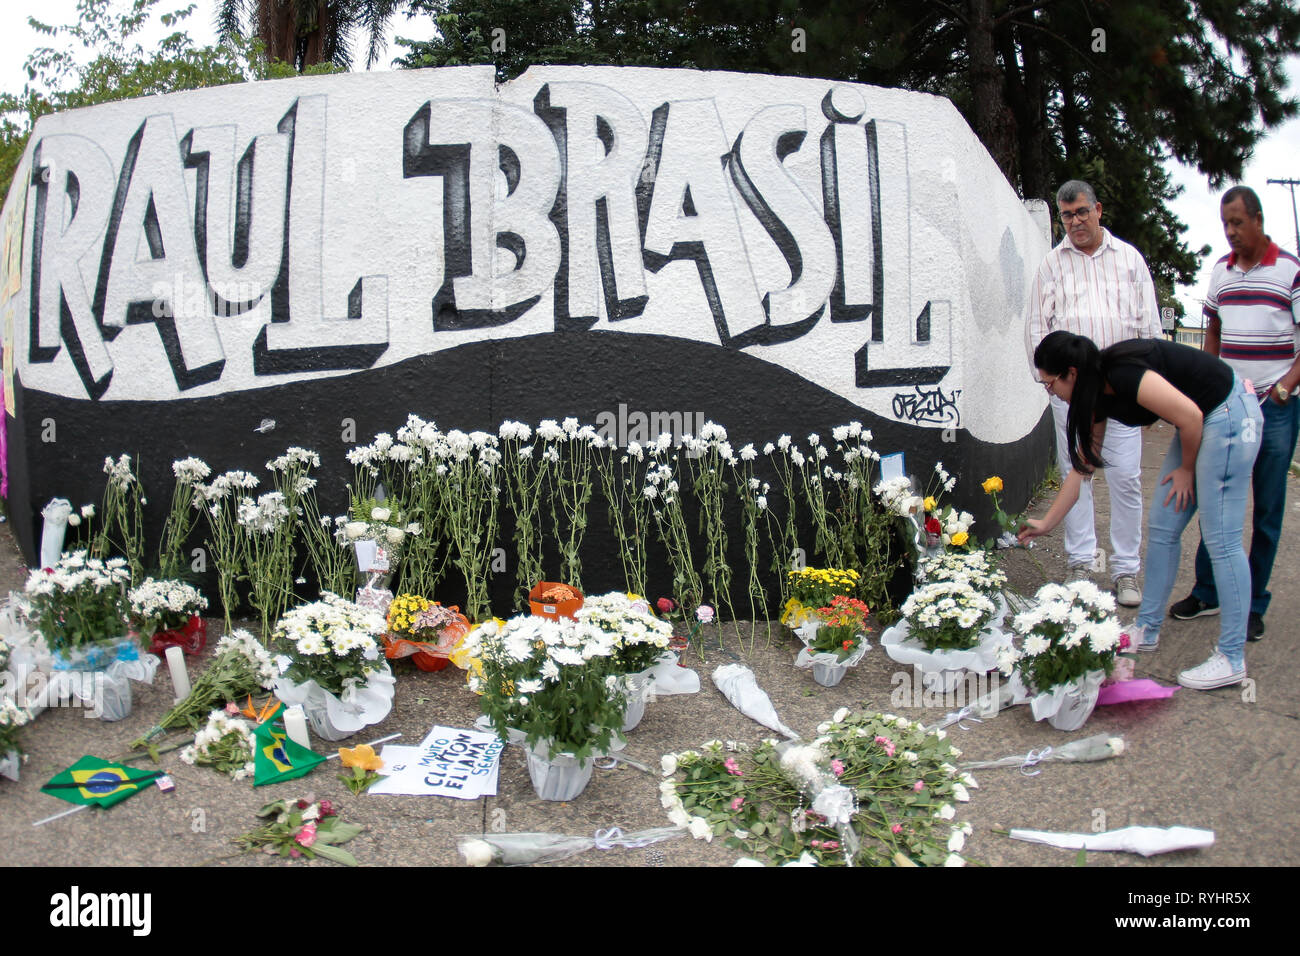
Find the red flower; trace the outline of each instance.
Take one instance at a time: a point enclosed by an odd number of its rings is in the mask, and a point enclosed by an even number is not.
[[[666,597],[662,597],[657,600],[656,605],[657,609],[662,613],[670,613],[675,610],[676,606],[675,602],[670,598]]]
[[[932,516],[926,519],[924,527],[926,532],[930,534],[940,534],[942,531],[942,526],[938,519]]]
[[[853,646],[853,640],[845,640],[842,646],[844,650],[850,650]]]
[[[337,812],[334,807],[331,801],[327,800],[322,800],[320,803],[320,813],[322,818],[336,815]]]

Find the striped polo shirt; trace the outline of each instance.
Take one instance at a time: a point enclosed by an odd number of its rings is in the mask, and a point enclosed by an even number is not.
[[[1258,264],[1245,273],[1238,267],[1235,252],[1223,257],[1215,265],[1203,311],[1206,319],[1218,319],[1220,324],[1220,357],[1231,366],[1240,378],[1251,380],[1261,397],[1290,369],[1296,358],[1296,326],[1300,319],[1300,260],[1270,240],[1267,251]]]
[[[1131,245],[1115,237],[1104,227],[1101,245],[1091,255],[1075,247],[1068,236],[1049,252],[1037,271],[1029,293],[1026,309],[1025,344],[1033,369],[1033,352],[1047,334],[1060,329],[1090,338],[1100,350],[1133,338],[1158,338],[1162,336],[1155,290],[1149,270],[1141,254]]]

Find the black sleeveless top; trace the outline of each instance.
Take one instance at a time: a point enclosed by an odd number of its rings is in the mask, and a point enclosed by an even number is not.
[[[1101,394],[1097,400],[1096,419],[1110,418],[1127,425],[1140,426],[1153,424],[1159,416],[1137,403],[1138,386],[1145,372],[1154,371],[1194,402],[1205,416],[1225,401],[1233,387],[1234,373],[1226,363],[1205,351],[1160,339],[1136,339],[1117,343],[1101,352],[1102,377],[1115,391],[1114,395]]]

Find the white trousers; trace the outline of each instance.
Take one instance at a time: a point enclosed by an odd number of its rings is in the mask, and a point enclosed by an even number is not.
[[[1124,575],[1137,575],[1140,568],[1140,552],[1143,521],[1143,505],[1141,479],[1141,429],[1109,419],[1100,456],[1106,464],[1105,475],[1110,492],[1111,514],[1110,518],[1112,551],[1104,566],[1112,579]],[[1097,549],[1091,480],[1081,482],[1078,501],[1064,519],[1066,556],[1069,564],[1092,563]],[[1063,478],[1072,470],[1066,431],[1068,404],[1054,395],[1050,399],[1056,423],[1059,468]]]

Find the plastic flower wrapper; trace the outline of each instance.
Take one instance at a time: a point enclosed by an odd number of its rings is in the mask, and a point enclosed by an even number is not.
[[[835,828],[841,837],[846,863],[851,865],[860,848],[860,840],[850,824],[859,807],[854,790],[839,783],[836,769],[843,773],[842,761],[837,767],[832,765],[831,760],[816,742],[810,744],[799,741],[790,741],[775,745],[774,749],[780,760],[780,767],[811,802],[812,811],[824,819],[827,825]]]
[[[1119,851],[1139,854],[1145,857],[1187,849],[1199,849],[1213,846],[1215,839],[1214,831],[1180,826],[1165,828],[1146,826],[1130,826],[1118,830],[1095,833],[1071,833],[1016,829],[1010,830],[1008,835],[1013,839],[1070,849],[1092,851]]]
[[[1126,747],[1123,737],[1114,737],[1104,733],[1069,742],[1059,747],[1047,747],[1040,751],[1032,750],[1026,754],[1010,756],[993,760],[966,762],[960,765],[963,770],[1018,767],[1028,775],[1037,774],[1037,770],[1032,771],[1028,769],[1044,762],[1092,762],[1105,760],[1124,754]]]
[[[747,716],[761,724],[791,739],[796,739],[800,736],[782,723],[768,695],[758,686],[753,673],[748,667],[740,664],[728,664],[717,667],[712,676],[713,682],[730,703]]]
[[[685,831],[676,826],[647,829],[624,834],[618,827],[597,831],[593,837],[580,837],[549,833],[490,833],[460,836],[457,847],[468,864],[474,866],[486,866],[490,865],[515,866],[559,861],[596,849],[607,850],[617,848],[634,849],[681,837]]]

